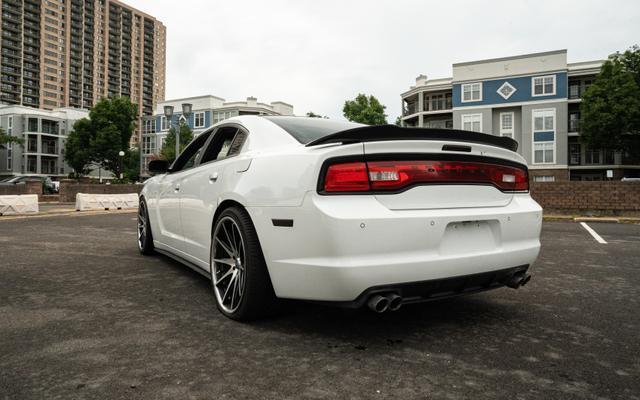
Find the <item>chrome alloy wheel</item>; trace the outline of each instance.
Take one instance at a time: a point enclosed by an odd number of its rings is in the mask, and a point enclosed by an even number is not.
[[[140,250],[144,249],[147,238],[146,207],[144,202],[141,202],[139,206],[138,219],[138,227],[137,231],[138,235],[138,245]]]
[[[218,220],[213,236],[213,242],[211,256],[212,277],[213,287],[219,305],[226,313],[232,313],[237,310],[241,302],[244,292],[246,271],[244,263],[245,261],[245,251],[244,244],[239,227],[233,218],[226,216]]]

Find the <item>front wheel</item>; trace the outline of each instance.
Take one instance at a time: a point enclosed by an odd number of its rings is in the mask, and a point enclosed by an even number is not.
[[[138,218],[137,225],[137,229],[138,247],[140,252],[145,255],[149,255],[153,253],[154,248],[153,241],[149,219],[149,215],[147,210],[146,203],[144,199],[142,199],[139,204]]]
[[[270,279],[255,229],[249,216],[243,208],[231,207],[222,212],[216,221],[212,234],[210,267],[212,283],[218,309],[227,317],[237,320],[249,320],[263,317],[273,312],[276,307],[276,300]]]

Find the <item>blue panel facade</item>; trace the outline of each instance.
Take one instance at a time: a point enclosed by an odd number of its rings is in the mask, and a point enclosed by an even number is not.
[[[565,71],[553,74],[540,74],[529,76],[479,81],[482,82],[482,101],[462,102],[462,84],[453,84],[453,88],[452,99],[454,108],[459,107],[491,105],[515,103],[554,99],[563,99],[567,98],[567,75]],[[556,75],[556,92],[554,95],[537,96],[532,96],[532,78],[535,76],[547,76],[550,75]],[[498,93],[498,89],[506,82],[510,84],[517,90],[506,100]]]
[[[546,131],[544,132],[534,132],[534,142],[554,141],[554,131]]]

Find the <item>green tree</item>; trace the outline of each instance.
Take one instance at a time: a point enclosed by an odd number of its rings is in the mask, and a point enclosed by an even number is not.
[[[4,148],[6,144],[10,143],[23,144],[24,140],[21,138],[14,136],[10,136],[6,134],[2,128],[0,128],[0,148]]]
[[[128,181],[138,181],[140,177],[140,158],[141,154],[139,149],[135,148],[136,149],[129,149],[126,153],[124,159],[124,179]]]
[[[402,121],[401,116],[398,116],[395,121],[395,125],[398,126],[402,127]]]
[[[328,117],[327,116],[323,116],[319,114],[314,113],[313,111],[310,111],[306,113],[307,118],[308,117],[315,118],[323,118],[328,119]]]
[[[77,175],[86,174],[89,164],[96,164],[118,176],[122,172],[119,151],[128,152],[130,139],[134,129],[138,114],[136,105],[125,97],[102,98],[90,111],[88,117],[75,122],[73,131],[69,134],[65,147],[65,159],[72,167]]]
[[[175,131],[175,126],[172,126],[169,131],[165,140],[162,148],[160,152],[160,156],[164,159],[170,162],[170,163],[174,161],[176,157],[175,152],[176,138]],[[193,138],[193,133],[190,127],[186,124],[180,122],[180,152],[190,143]]]
[[[595,81],[584,94],[580,107],[581,115],[581,141],[590,148],[598,148],[616,150],[625,152],[634,157],[640,157],[640,49],[637,45],[622,53],[617,53],[611,56],[603,65]]]
[[[84,118],[75,122],[72,130],[69,134],[65,142],[65,150],[64,157],[66,162],[72,167],[74,171],[72,175],[77,178],[88,173],[93,160],[90,147],[91,139],[91,123],[89,119]]]
[[[343,112],[344,116],[350,121],[373,125],[382,125],[387,123],[385,111],[386,107],[383,105],[372,95],[367,97],[365,94],[360,94],[353,100],[345,101]]]

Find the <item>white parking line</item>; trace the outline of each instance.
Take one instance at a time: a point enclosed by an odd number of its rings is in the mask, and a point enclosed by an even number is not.
[[[582,227],[593,236],[596,241],[602,244],[607,244],[607,242],[596,232],[589,226],[584,222],[581,222]]]

